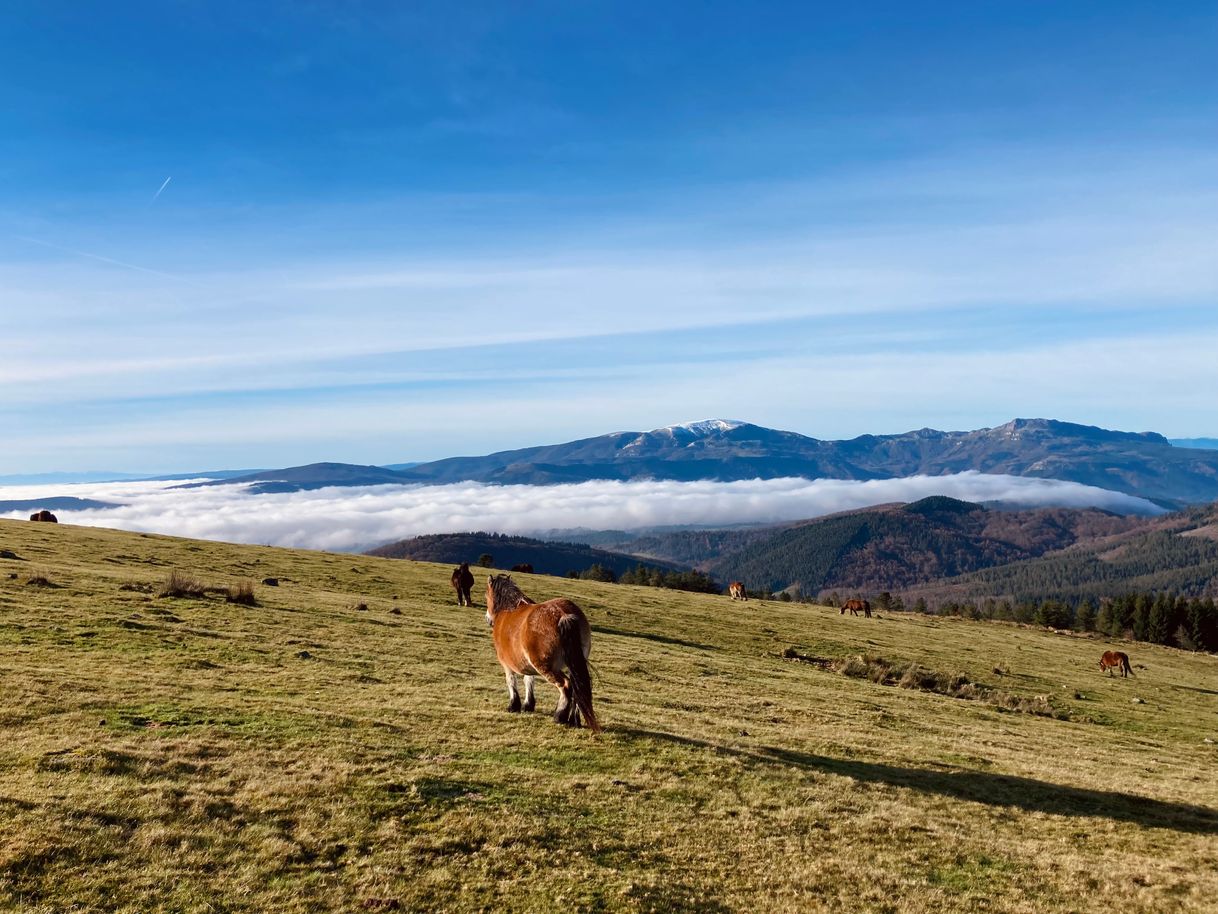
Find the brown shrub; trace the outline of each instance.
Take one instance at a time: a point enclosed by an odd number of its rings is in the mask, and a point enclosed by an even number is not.
[[[245,580],[224,588],[225,602],[247,606],[254,606],[258,605],[252,581]]]
[[[201,598],[207,593],[207,588],[202,582],[189,576],[174,568],[157,593],[158,597],[178,597]]]

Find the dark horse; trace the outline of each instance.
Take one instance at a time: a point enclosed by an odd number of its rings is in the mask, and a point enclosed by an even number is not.
[[[1099,662],[1101,672],[1107,671],[1111,677],[1113,669],[1119,669],[1125,678],[1133,674],[1127,654],[1117,651],[1105,651]]]
[[[587,660],[591,643],[591,628],[582,610],[570,600],[559,598],[537,604],[524,594],[507,574],[488,578],[486,618],[493,630],[493,642],[506,678],[510,700],[508,712],[534,711],[534,676],[543,676],[560,690],[561,696],[553,718],[558,722],[575,727],[581,726],[581,716],[593,732],[602,730],[593,709],[591,680]],[[525,694],[523,705],[515,681],[516,674],[524,676]]]
[[[451,578],[451,585],[457,593],[459,606],[472,606],[471,590],[475,582],[474,577],[469,568],[468,563],[463,563],[453,571]]]
[[[871,618],[871,607],[869,601],[855,598],[847,600],[843,603],[839,614],[844,614],[848,611],[853,615],[857,615],[860,610],[863,612],[865,617]]]
[[[523,573],[534,574],[534,568],[532,564],[528,563],[513,565],[510,570],[515,573]]]

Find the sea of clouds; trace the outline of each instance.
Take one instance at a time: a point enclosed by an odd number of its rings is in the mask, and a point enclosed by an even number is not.
[[[434,486],[333,487],[303,492],[253,495],[237,484],[180,489],[181,482],[124,482],[65,485],[0,487],[0,500],[72,496],[122,504],[111,509],[55,510],[61,522],[224,541],[352,552],[420,534],[479,530],[522,534],[569,528],[630,530],[669,525],[727,525],[791,521],[884,503],[911,501],[932,495],[945,495],[976,502],[999,502],[1012,507],[1056,506],[1101,508],[1121,513],[1159,513],[1161,509],[1144,499],[1076,483],[968,471],[960,474],[866,481],[791,478],[732,482],[600,481],[551,486],[494,486],[471,482]],[[24,519],[31,511],[13,511],[0,516]]]

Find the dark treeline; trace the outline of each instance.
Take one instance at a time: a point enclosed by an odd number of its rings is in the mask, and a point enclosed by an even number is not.
[[[913,611],[943,615],[952,615],[981,620],[998,620],[1040,625],[1051,628],[1090,632],[1198,651],[1218,652],[1218,609],[1213,598],[1188,598],[1168,592],[1138,592],[1101,600],[1086,598],[1073,602],[1055,599],[1014,601],[989,599],[979,602],[945,602],[932,609],[921,597],[910,607]]]
[[[595,564],[581,572],[569,572],[568,577],[595,581],[657,587],[687,591],[719,594],[723,590],[707,575],[694,570],[680,571],[670,571],[641,564],[618,575],[612,569],[599,564]]]

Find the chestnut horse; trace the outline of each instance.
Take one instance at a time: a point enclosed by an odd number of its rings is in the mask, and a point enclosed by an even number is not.
[[[747,601],[747,594],[743,582],[733,581],[728,584],[730,596],[732,600],[738,600]]]
[[[1099,662],[1101,672],[1107,671],[1111,677],[1113,669],[1119,669],[1125,678],[1133,674],[1127,654],[1117,651],[1105,651]]]
[[[843,603],[839,614],[843,615],[848,611],[853,615],[857,615],[861,609],[866,617],[871,618],[871,609],[869,601],[855,598],[847,600]]]
[[[474,577],[469,568],[468,563],[463,563],[451,574],[451,585],[457,593],[459,606],[473,606],[471,590],[475,582]]]
[[[582,610],[572,601],[560,598],[537,604],[524,594],[507,574],[488,578],[486,619],[491,627],[497,656],[505,673],[510,701],[508,712],[531,711],[535,708],[534,677],[543,676],[560,690],[561,696],[554,715],[556,722],[575,727],[581,726],[581,714],[591,731],[602,730],[593,709],[591,680],[587,660],[591,643],[591,628]],[[525,694],[523,705],[515,681],[516,674],[524,676]]]

